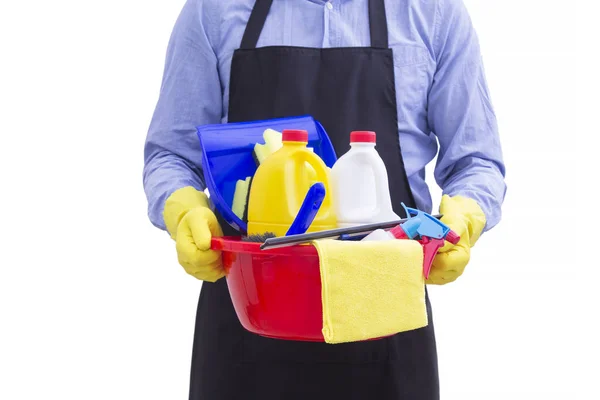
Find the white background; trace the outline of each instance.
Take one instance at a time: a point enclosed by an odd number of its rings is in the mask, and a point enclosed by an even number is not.
[[[104,0],[100,2],[56,1],[0,2],[0,399],[187,399],[195,309],[201,283],[186,275],[176,261],[174,245],[167,235],[152,226],[146,216],[146,201],[142,187],[143,143],[158,93],[168,38],[183,1]],[[508,174],[503,222],[479,240],[465,274],[455,284],[431,288],[439,355],[442,399],[600,399],[595,385],[598,371],[597,310],[589,302],[598,301],[596,285],[598,278],[597,238],[582,231],[595,228],[587,213],[597,212],[596,197],[583,193],[597,186],[597,125],[586,122],[597,118],[597,69],[590,64],[599,44],[586,43],[595,22],[585,20],[594,2],[514,0],[493,1],[465,0],[480,37],[488,79],[499,120]],[[440,193],[432,182],[436,203]]]

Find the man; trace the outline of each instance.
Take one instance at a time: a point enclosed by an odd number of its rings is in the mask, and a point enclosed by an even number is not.
[[[458,246],[446,245],[436,257],[428,284],[445,284],[461,275],[469,259],[470,250],[481,234],[498,223],[505,191],[503,163],[496,122],[484,75],[477,38],[462,0],[230,0],[188,0],[175,26],[169,46],[162,88],[145,147],[144,183],[149,203],[149,216],[154,225],[169,232],[176,243],[179,262],[188,273],[203,281],[197,316],[191,374],[190,399],[439,399],[436,347],[429,300],[429,326],[376,341],[335,345],[266,339],[242,329],[232,306],[218,253],[210,250],[210,236],[235,233],[211,211],[204,190],[199,144],[194,127],[205,124],[245,121],[310,114],[323,124],[339,156],[347,150],[349,131],[363,129],[377,132],[378,148],[390,176],[390,191],[396,212],[401,214],[400,201],[430,213],[432,201],[425,180],[425,167],[440,149],[434,175],[444,194],[440,208],[444,222],[462,236]]]

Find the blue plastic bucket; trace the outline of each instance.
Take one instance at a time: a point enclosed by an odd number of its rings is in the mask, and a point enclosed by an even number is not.
[[[237,123],[205,125],[197,127],[197,131],[202,151],[202,167],[205,181],[211,200],[217,210],[227,223],[242,234],[247,233],[247,226],[245,222],[232,212],[232,206],[235,187],[238,180],[244,180],[249,176],[253,176],[257,168],[253,155],[255,143],[264,143],[263,134],[266,129],[270,128],[280,132],[286,129],[300,129],[308,131],[309,137],[308,147],[313,148],[314,152],[321,157],[327,166],[332,167],[337,159],[334,149],[324,129],[320,123],[310,116],[297,117]]]

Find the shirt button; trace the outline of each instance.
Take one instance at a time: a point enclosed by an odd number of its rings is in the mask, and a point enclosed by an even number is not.
[[[328,2],[327,1],[326,6],[329,10],[332,10],[333,8],[333,6],[331,2]]]

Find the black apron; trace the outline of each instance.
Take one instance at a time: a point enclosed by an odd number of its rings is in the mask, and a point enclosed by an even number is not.
[[[439,398],[436,346],[430,304],[427,296],[428,327],[373,341],[333,345],[324,343],[296,342],[265,338],[246,331],[240,324],[232,305],[225,278],[213,283],[203,283],[197,313],[191,375],[190,400],[291,400],[295,399],[318,400],[356,399],[365,400],[433,400]],[[335,48],[321,49],[283,46],[255,47],[273,0],[257,0],[245,30],[240,49],[234,52],[231,68],[229,106],[229,122],[236,122],[296,116],[309,114],[322,123],[339,157],[349,149],[349,133],[354,130],[371,130],[377,132],[377,149],[387,168],[393,205],[397,214],[403,215],[400,202],[415,207],[402,160],[399,141],[393,56],[389,48],[384,0],[369,0],[369,16],[371,47]],[[221,220],[226,235],[237,233]]]

